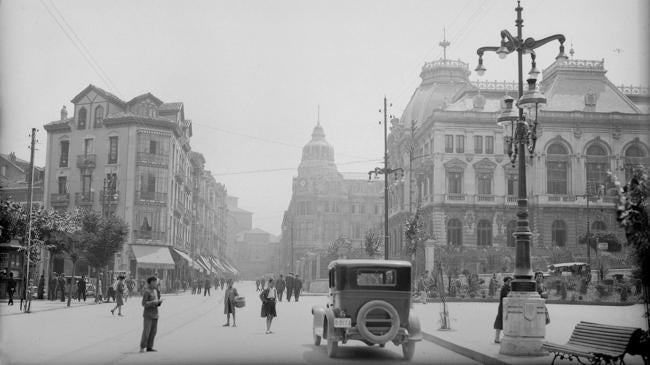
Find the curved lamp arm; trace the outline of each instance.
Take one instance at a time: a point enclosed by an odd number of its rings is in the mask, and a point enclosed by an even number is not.
[[[524,41],[523,46],[526,49],[533,50],[540,47],[545,44],[555,40],[559,40],[561,47],[566,40],[564,35],[560,34],[556,34],[551,36],[543,38],[544,39],[536,40],[531,37],[528,38]]]

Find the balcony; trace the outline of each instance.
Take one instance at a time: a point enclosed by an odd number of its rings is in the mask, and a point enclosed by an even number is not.
[[[85,154],[81,155],[77,155],[77,167],[81,169],[86,169],[95,168],[96,166],[96,159],[97,155],[95,154]]]
[[[183,183],[185,180],[185,175],[181,168],[177,168],[174,175],[175,178],[179,183]]]
[[[155,154],[143,152],[137,152],[137,162],[139,163],[156,165],[163,166],[167,166],[169,161],[169,156],[162,154]]]
[[[465,201],[466,197],[467,196],[463,193],[448,193],[446,196],[446,200],[449,201]]]
[[[94,199],[94,192],[78,192],[76,193],[75,194],[75,204],[78,205],[85,206],[89,205],[93,205]]]
[[[61,194],[51,194],[50,199],[50,204],[54,207],[66,207],[69,205],[70,199],[70,194],[68,193],[65,193]]]
[[[152,203],[158,203],[165,204],[167,201],[167,193],[156,192],[144,191],[136,191],[135,198],[137,202]]]
[[[133,230],[133,239],[147,240],[164,241],[166,238],[166,232],[155,231],[147,230]]]
[[[513,195],[508,195],[506,198],[506,203],[513,204],[517,204],[518,201],[518,197]]]
[[[100,193],[100,197],[102,197],[102,203],[108,204],[110,205],[117,204],[119,200],[119,191],[110,191],[102,190]]]
[[[477,194],[475,197],[475,201],[478,202],[494,202],[495,200],[495,196],[491,194]]]

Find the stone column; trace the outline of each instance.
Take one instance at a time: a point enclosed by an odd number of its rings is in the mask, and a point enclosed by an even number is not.
[[[434,270],[435,261],[434,252],[435,247],[434,240],[429,239],[424,242],[425,256],[425,270],[430,271],[428,272],[433,272]]]
[[[545,337],[545,329],[546,323],[544,298],[543,300],[537,292],[511,292],[508,297],[503,299],[503,322],[504,326],[503,331],[504,336],[501,340],[500,354],[516,356],[543,356],[548,354],[541,347]]]

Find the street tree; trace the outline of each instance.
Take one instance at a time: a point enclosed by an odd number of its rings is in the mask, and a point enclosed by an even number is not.
[[[365,252],[371,259],[377,256],[381,256],[383,252],[382,248],[382,244],[380,236],[374,231],[371,230],[366,232],[364,239],[364,246]]]
[[[426,239],[426,235],[424,231],[423,224],[421,220],[421,210],[419,207],[415,213],[406,220],[404,227],[404,232],[406,240],[405,250],[411,260],[412,268],[411,282],[415,283],[416,265],[416,259],[417,247]]]
[[[121,218],[114,216],[102,216],[99,212],[89,210],[83,212],[80,222],[83,234],[79,237],[85,241],[83,248],[85,256],[91,266],[95,268],[102,268],[105,274],[106,268],[113,258],[115,254],[121,251],[128,236],[128,226]]]

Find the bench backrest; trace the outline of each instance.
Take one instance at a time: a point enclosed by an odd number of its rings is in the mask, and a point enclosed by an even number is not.
[[[637,328],[607,325],[581,321],[575,328],[568,343],[574,345],[592,347],[604,351],[623,355],[627,351],[633,336],[640,336],[641,330]]]

